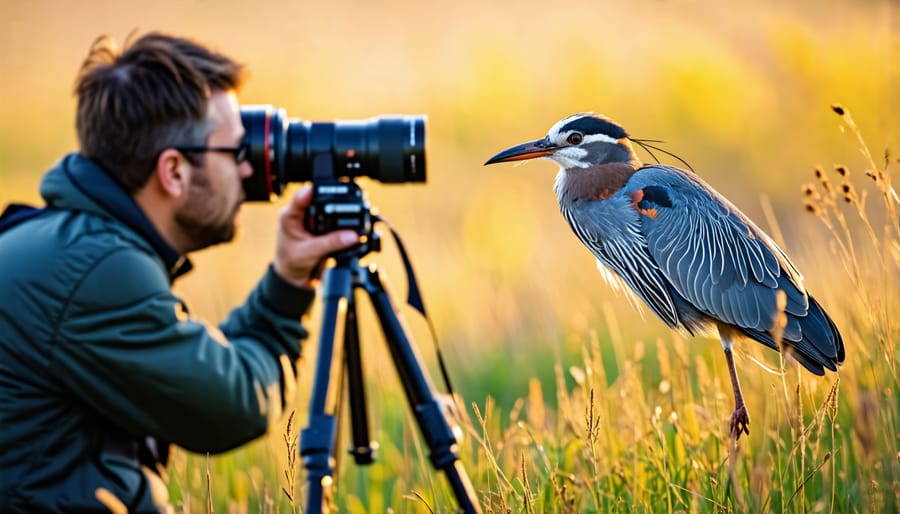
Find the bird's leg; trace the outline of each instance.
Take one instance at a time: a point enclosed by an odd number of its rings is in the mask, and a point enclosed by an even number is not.
[[[735,401],[735,409],[730,419],[730,435],[736,442],[743,433],[749,435],[749,429],[750,419],[745,405],[734,362],[732,351],[732,343],[729,337],[724,334],[720,334],[723,348],[725,355],[732,384]]]

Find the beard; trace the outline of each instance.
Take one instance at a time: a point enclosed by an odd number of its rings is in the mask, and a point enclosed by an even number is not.
[[[206,170],[192,175],[186,203],[175,215],[175,220],[189,244],[189,248],[185,253],[198,250],[234,240],[236,232],[236,226],[235,219],[240,206],[240,200],[230,210],[226,219],[222,220],[216,220],[217,215],[222,211],[221,199],[215,198],[211,190]]]

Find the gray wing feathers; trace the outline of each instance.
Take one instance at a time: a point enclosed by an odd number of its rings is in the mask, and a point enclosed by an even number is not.
[[[636,212],[631,207],[627,199],[611,198],[604,201],[593,202],[590,206],[577,210],[563,207],[562,212],[577,236],[602,264],[613,270],[644,302],[653,312],[671,327],[677,326],[679,322],[677,311],[659,267],[649,253],[644,238],[640,232],[640,223]],[[622,213],[627,213],[624,220]]]
[[[647,166],[637,171],[620,191],[605,200],[587,201],[559,197],[563,214],[578,237],[604,265],[613,271],[655,314],[672,327],[682,324],[690,331],[694,310],[735,327],[754,339],[776,350],[780,350],[771,333],[778,313],[777,296],[782,291],[786,297],[786,323],[782,340],[802,365],[814,373],[823,374],[825,368],[833,370],[844,360],[844,346],[840,335],[833,322],[803,287],[800,274],[780,248],[734,206],[693,174],[665,166]]]
[[[702,182],[689,175],[662,167],[650,167],[638,172],[626,188],[640,189],[644,183],[665,188],[672,206],[657,209],[656,219],[641,216],[641,229],[650,254],[658,264],[663,275],[677,292],[699,309],[720,320],[742,327],[758,330],[769,330],[773,327],[776,311],[776,293],[780,288],[787,294],[787,313],[803,316],[807,313],[808,300],[797,271],[779,248],[760,230],[725,199]],[[784,333],[799,335],[800,325],[793,319]]]

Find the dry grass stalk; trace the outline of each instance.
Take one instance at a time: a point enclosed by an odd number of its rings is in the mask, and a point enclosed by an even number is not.
[[[295,479],[297,468],[298,451],[297,450],[299,434],[295,434],[293,430],[293,422],[296,411],[292,410],[287,423],[283,437],[287,454],[286,464],[283,473],[285,480],[285,486],[281,488],[283,493],[287,498],[292,506],[293,511],[296,512],[298,507],[297,501],[294,495],[295,487]]]

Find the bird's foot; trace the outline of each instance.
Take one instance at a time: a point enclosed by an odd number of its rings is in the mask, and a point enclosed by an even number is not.
[[[740,438],[742,434],[747,434],[749,437],[749,428],[750,420],[748,412],[744,405],[739,405],[734,411],[730,419],[730,430],[731,438],[736,441]]]

